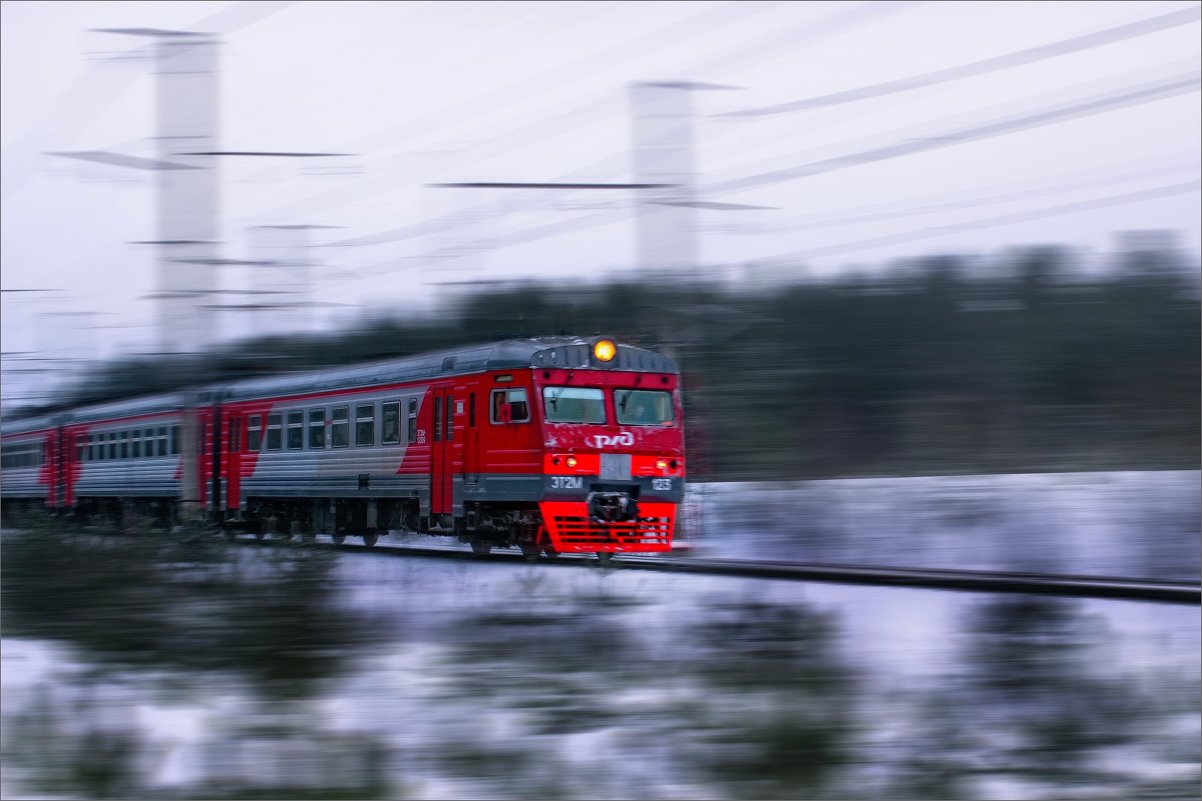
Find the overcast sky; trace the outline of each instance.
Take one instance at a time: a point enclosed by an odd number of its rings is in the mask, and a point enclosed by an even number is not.
[[[1174,229],[1191,252],[1199,249],[1199,4],[1175,2],[1015,2],[779,3],[739,2],[406,2],[7,2],[2,3],[3,351],[103,356],[153,343],[155,260],[151,247],[132,243],[156,238],[153,173],[45,154],[96,150],[154,158],[154,75],[143,38],[94,31],[101,28],[155,28],[219,33],[220,149],[347,153],[341,158],[222,158],[221,237],[224,258],[246,258],[249,226],[318,224],[314,299],[343,304],[314,314],[352,314],[365,305],[404,309],[444,290],[444,281],[563,275],[565,282],[637,265],[629,192],[430,188],[430,183],[472,181],[633,182],[628,84],[643,81],[692,81],[715,86],[693,91],[698,199],[764,209],[707,208],[698,212],[700,258],[705,264],[804,263],[816,274],[935,252],[988,254],[1013,245],[1052,243],[1105,252],[1123,229]],[[4,398],[16,397],[21,368],[7,356]],[[222,287],[246,287],[240,268],[223,267]],[[819,106],[799,102],[865,88]],[[13,289],[59,289],[54,293],[14,293]]]

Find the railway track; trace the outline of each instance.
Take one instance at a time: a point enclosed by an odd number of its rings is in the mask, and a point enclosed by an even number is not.
[[[1202,588],[1198,583],[1092,576],[922,568],[905,568],[858,565],[774,562],[682,556],[657,557],[630,555],[615,559],[607,565],[618,569],[733,577],[992,593],[1016,593],[1196,605],[1202,604]],[[415,545],[387,542],[374,546],[351,543],[337,544],[324,537],[308,543],[309,547],[365,553],[380,557],[434,558],[480,563],[529,564],[527,558],[515,551],[498,551],[488,555],[477,555],[456,545]],[[537,565],[549,567],[575,568],[604,566],[596,557],[589,555],[563,555],[555,559],[539,558]],[[231,542],[248,546],[279,546],[282,541],[272,538],[262,540],[243,534]]]
[[[621,569],[736,577],[998,593],[1018,593],[1198,605],[1202,600],[1200,584],[1106,577],[919,568],[899,568],[853,565],[765,562],[695,557],[622,556],[610,564]],[[395,545],[369,547],[361,545],[317,542],[316,546],[348,551],[364,551],[375,555],[453,559],[481,562],[526,563],[521,553],[501,551],[482,557],[454,547]],[[599,566],[597,558],[565,555],[553,560],[541,559],[537,564],[558,567]]]

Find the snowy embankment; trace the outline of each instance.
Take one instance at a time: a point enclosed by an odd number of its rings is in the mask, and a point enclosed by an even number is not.
[[[789,482],[711,483],[690,485],[686,507],[686,540],[702,554],[721,557],[764,558],[794,561],[1111,575],[1176,580],[1198,580],[1200,570],[1199,522],[1202,497],[1199,471],[1147,471],[1131,472],[1061,473],[822,480]]]

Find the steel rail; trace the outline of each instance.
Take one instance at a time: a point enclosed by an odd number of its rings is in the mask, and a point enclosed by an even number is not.
[[[886,567],[858,565],[774,562],[696,557],[661,557],[616,555],[612,568],[748,578],[887,586],[907,588],[997,593],[1018,593],[1198,605],[1202,600],[1202,586],[1194,583],[1113,577],[946,569]],[[449,558],[471,561],[527,561],[519,552],[503,552],[482,556],[456,549],[391,545],[382,548],[353,544],[315,543],[320,546],[385,555]],[[540,558],[536,564],[551,566],[604,566],[596,557],[574,557],[566,555],[554,560]]]

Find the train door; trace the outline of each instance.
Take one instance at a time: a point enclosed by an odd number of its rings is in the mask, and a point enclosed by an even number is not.
[[[460,445],[462,458],[462,470],[465,484],[477,485],[479,477],[479,438],[476,419],[477,413],[476,392],[466,392],[466,405],[467,417],[465,421],[461,419],[462,441]],[[465,392],[470,387],[464,387]]]
[[[66,502],[68,506],[74,507],[76,503],[76,488],[81,478],[87,452],[89,437],[86,433],[77,432],[73,434],[74,447],[70,449],[68,468],[65,472],[66,484]]]
[[[67,502],[67,477],[69,472],[68,463],[70,448],[69,439],[64,428],[60,427],[48,435],[49,453],[51,462],[50,506],[56,508],[65,506]]]
[[[450,385],[433,386],[429,392],[432,403],[431,498],[431,514],[451,514],[453,510],[453,478],[462,446],[456,442],[455,429],[456,405],[462,412],[462,401],[456,401],[454,389]]]
[[[240,489],[243,425],[243,416],[239,413],[231,413],[228,419],[226,442],[228,448],[225,465],[226,495],[226,501],[222,506],[226,509],[238,509],[241,500]]]
[[[226,506],[222,491],[223,485],[222,457],[223,453],[223,411],[221,405],[217,404],[213,408],[210,429],[211,441],[206,443],[208,448],[209,470],[209,508],[213,511],[221,511]]]

